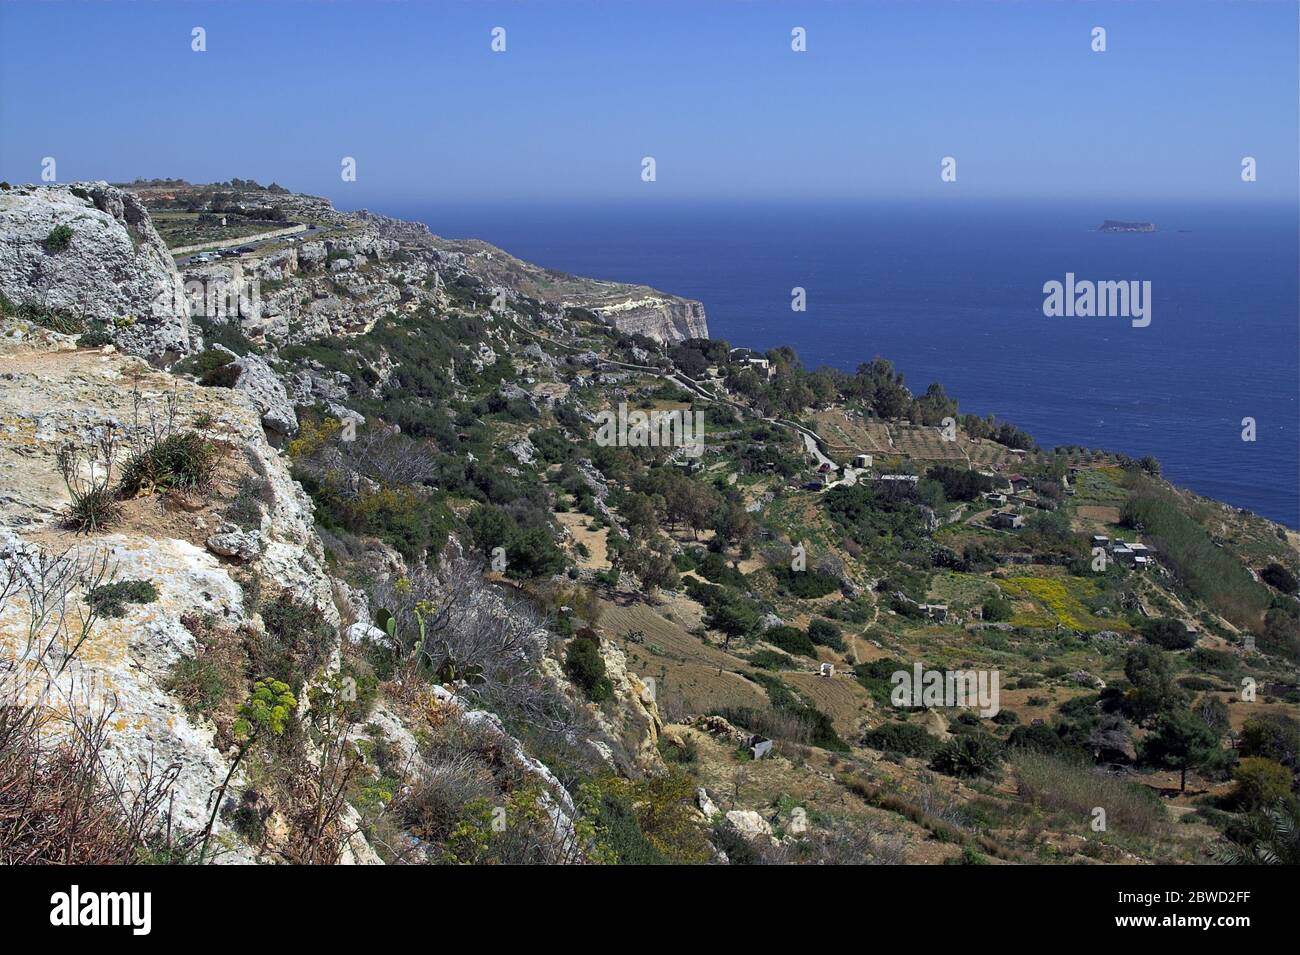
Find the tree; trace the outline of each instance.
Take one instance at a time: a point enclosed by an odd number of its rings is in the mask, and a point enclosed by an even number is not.
[[[1142,753],[1143,761],[1149,764],[1180,770],[1180,792],[1185,791],[1187,770],[1207,765],[1217,755],[1220,748],[1220,739],[1217,733],[1193,712],[1185,709],[1175,709],[1159,715],[1152,734],[1143,742]]]
[[[809,638],[813,643],[826,646],[836,650],[844,650],[844,644],[840,628],[830,621],[818,618],[814,620],[809,624],[807,632]]]
[[[1266,583],[1285,594],[1295,595],[1300,588],[1300,583],[1291,571],[1279,563],[1273,562],[1260,571],[1260,578]]]
[[[985,621],[998,622],[1010,620],[1014,612],[1011,602],[999,593],[988,596],[982,605],[982,616]]]
[[[1282,801],[1292,800],[1291,791],[1292,775],[1287,768],[1272,760],[1259,757],[1246,757],[1239,762],[1232,775],[1237,784],[1229,798],[1232,804],[1240,811],[1254,812]]]
[[[1182,700],[1182,692],[1176,684],[1168,660],[1162,651],[1154,647],[1138,647],[1129,652],[1125,664],[1125,674],[1132,687],[1125,697],[1125,704],[1134,721],[1144,724]]]
[[[1221,737],[1230,727],[1229,710],[1223,700],[1215,696],[1205,695],[1198,700],[1192,712],[1198,716]]]
[[[1294,770],[1300,767],[1300,723],[1283,713],[1272,713],[1247,718],[1242,728],[1239,752],[1244,757],[1262,757],[1274,760]]]
[[[1241,824],[1230,826],[1227,835],[1229,841],[1215,851],[1216,860],[1224,864],[1300,865],[1300,804],[1293,800],[1283,800],[1256,813],[1249,813]]]
[[[680,490],[680,498],[676,503],[680,517],[692,530],[694,536],[697,540],[699,531],[709,527],[721,503],[719,495],[707,486],[695,481],[685,479]],[[670,501],[670,509],[675,505]]]
[[[1158,618],[1142,622],[1141,630],[1147,641],[1166,650],[1179,650],[1189,648],[1195,644],[1196,639],[1181,621],[1170,618]]]
[[[658,590],[675,588],[678,584],[679,577],[670,554],[664,552],[663,546],[639,545],[634,543],[623,554],[622,563],[630,571],[639,577],[646,592],[652,594]]]
[[[647,537],[657,529],[659,520],[658,512],[663,510],[663,501],[652,496],[634,491],[630,491],[623,495],[618,504],[619,513],[627,523],[630,534],[634,537]]]

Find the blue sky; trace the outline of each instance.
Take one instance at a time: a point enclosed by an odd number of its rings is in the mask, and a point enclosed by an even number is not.
[[[35,181],[45,155],[57,158],[59,179],[177,176],[200,182],[242,176],[332,197],[343,207],[429,200],[624,198],[771,198],[959,195],[974,198],[1204,197],[1295,200],[1300,172],[1296,3],[888,3],[558,2],[541,3],[6,3],[0,7],[0,179]],[[1259,182],[1242,184],[1239,165],[1247,154],[1258,160]],[[939,162],[946,155],[958,160],[958,182],[940,183]],[[344,184],[338,171],[344,155],[357,158],[357,182]],[[807,28],[808,52],[791,52],[790,29]],[[492,53],[490,30],[506,27],[507,52]],[[656,158],[657,182],[641,182],[641,158]],[[1107,29],[1106,53],[1089,48],[1094,25]],[[195,25],[207,30],[207,53],[190,50]]]

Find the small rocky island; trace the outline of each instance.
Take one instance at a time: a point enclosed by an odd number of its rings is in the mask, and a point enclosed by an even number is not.
[[[1099,231],[1110,233],[1143,233],[1156,231],[1155,223],[1149,222],[1123,221],[1107,219],[1101,225]]]

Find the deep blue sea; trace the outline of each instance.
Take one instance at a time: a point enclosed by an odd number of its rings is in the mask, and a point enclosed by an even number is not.
[[[860,200],[851,202],[430,204],[380,210],[426,223],[440,236],[482,238],[528,261],[574,273],[648,285],[704,302],[712,337],[760,349],[793,344],[808,367],[827,365],[849,370],[877,355],[891,359],[915,393],[939,380],[966,412],[997,415],[1026,429],[1044,446],[1077,445],[1157,456],[1170,480],[1293,526],[1300,526],[1300,236],[1295,205],[1256,203],[1073,203]],[[1150,280],[1153,321],[1144,329],[1119,318],[1044,317],[1042,285],[1069,272],[1089,280]],[[1096,228],[1106,218],[1156,222],[1154,234],[1103,234]],[[807,289],[807,312],[791,311],[791,288]],[[1257,441],[1242,441],[1242,418],[1257,421]]]

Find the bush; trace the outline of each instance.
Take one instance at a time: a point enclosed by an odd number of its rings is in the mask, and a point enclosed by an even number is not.
[[[94,533],[110,525],[120,515],[120,506],[112,489],[112,463],[116,447],[112,432],[108,431],[100,438],[93,449],[61,448],[56,455],[57,465],[71,499],[71,504],[63,516],[63,526],[81,533]]]
[[[147,581],[135,579],[116,582],[96,587],[84,597],[85,602],[101,615],[111,617],[121,617],[125,615],[127,603],[143,604],[152,602],[157,599],[158,593],[155,587]]]
[[[995,738],[979,733],[969,733],[952,739],[938,750],[931,761],[930,768],[938,772],[961,778],[994,777],[998,775],[1002,757],[1001,746]]]
[[[173,372],[180,374],[190,374],[201,378],[205,373],[229,364],[234,360],[234,356],[222,349],[209,348],[183,359],[173,366]]]
[[[237,686],[240,676],[238,669],[232,666],[221,654],[208,651],[195,656],[183,656],[176,661],[164,684],[165,689],[181,701],[187,712],[192,715],[210,717]]]
[[[211,368],[200,375],[198,382],[201,386],[210,387],[233,388],[237,383],[242,373],[242,368],[231,362]]]
[[[834,576],[814,570],[793,571],[785,567],[777,566],[770,570],[782,591],[801,599],[815,599],[837,591],[840,587],[840,580]]]
[[[996,622],[1003,622],[1011,619],[1014,613],[1012,603],[999,593],[989,597],[982,603],[982,617],[985,621]]]
[[[919,725],[907,723],[891,722],[883,725],[867,733],[863,739],[863,745],[869,748],[920,758],[933,757],[943,744],[936,738]]]
[[[1166,650],[1176,650],[1187,649],[1195,644],[1195,638],[1180,620],[1169,618],[1159,618],[1144,621],[1141,626],[1141,632],[1147,641]]]
[[[1094,807],[1105,806],[1108,828],[1140,836],[1149,836],[1157,832],[1165,823],[1166,813],[1158,795],[1149,787],[1127,782],[1105,774],[1091,767],[1066,762],[1041,753],[1022,751],[1011,754],[1011,767],[1020,798],[1051,810],[1065,811],[1077,818],[1089,818]]]
[[[898,660],[887,658],[878,660],[860,663],[854,666],[854,672],[859,682],[879,705],[889,705],[893,686],[892,674],[908,668]]]
[[[814,644],[804,632],[796,628],[784,625],[771,628],[762,633],[761,639],[772,644],[780,649],[790,653],[812,657],[816,655]]]
[[[748,659],[750,664],[760,669],[771,670],[789,669],[795,665],[792,658],[784,653],[768,650],[760,650],[751,654]]]
[[[333,641],[333,632],[312,607],[299,603],[287,595],[281,595],[259,609],[266,634],[250,647],[254,671],[265,673],[291,686],[299,686],[326,661]]]
[[[840,628],[832,622],[822,619],[814,619],[810,624],[807,632],[809,640],[813,643],[841,651],[845,648]]]
[[[1300,726],[1295,719],[1281,713],[1248,717],[1242,726],[1239,752],[1244,757],[1261,757],[1275,761],[1289,767],[1293,770],[1300,768]]]
[[[1260,578],[1266,583],[1285,594],[1295,595],[1300,588],[1300,583],[1291,571],[1279,563],[1273,562],[1260,571]]]
[[[74,232],[70,226],[63,224],[54,227],[48,234],[44,244],[48,252],[56,253],[66,250],[70,245]]]
[[[80,335],[77,341],[77,346],[81,348],[100,348],[112,344],[113,340],[112,335],[104,329],[93,329]]]
[[[574,684],[583,690],[588,699],[595,703],[601,703],[613,696],[612,685],[606,674],[606,666],[593,639],[576,635],[570,642],[566,651],[565,671]]]
[[[132,456],[124,467],[119,485],[119,492],[129,496],[152,490],[173,490],[186,493],[204,490],[210,486],[216,466],[216,447],[197,432],[180,432],[166,436],[150,444]]]
[[[1228,798],[1232,806],[1239,811],[1256,811],[1290,797],[1292,778],[1291,772],[1279,763],[1262,757],[1246,757],[1240,761],[1233,773],[1237,785]]]

